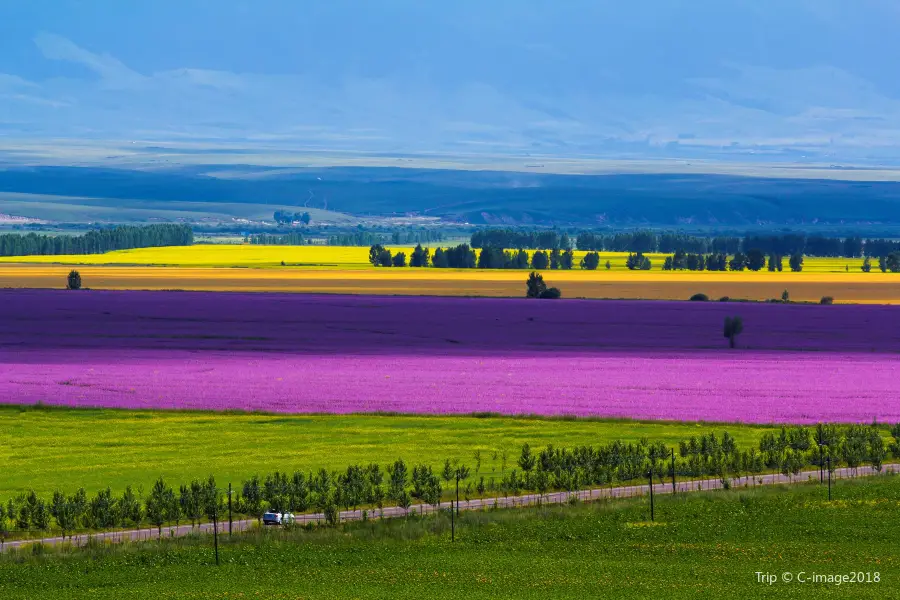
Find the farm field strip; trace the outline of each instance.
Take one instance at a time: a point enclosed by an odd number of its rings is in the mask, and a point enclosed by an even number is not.
[[[0,390],[6,403],[129,408],[170,408],[320,413],[388,412],[454,414],[477,412],[772,423],[900,421],[900,408],[895,402],[900,361],[900,330],[892,307],[761,304],[619,302],[333,296],[31,290],[0,292],[8,319],[0,333]],[[747,326],[737,350],[728,350],[722,335],[723,318],[740,314]]]
[[[281,267],[283,262],[288,266],[308,268],[337,268],[344,270],[439,272],[453,272],[449,269],[375,268],[368,261],[369,247],[345,246],[306,246],[235,244],[197,244],[190,246],[155,247],[113,251],[102,254],[70,255],[40,255],[0,257],[0,263],[91,265],[101,265],[205,267]],[[865,276],[883,275],[876,271],[868,274],[860,272],[863,258],[805,257],[802,273],[791,273],[784,258],[784,271],[780,273],[758,272],[689,272],[681,271],[665,272],[661,270],[664,259],[671,254],[659,253],[646,253],[654,265],[650,273],[680,276],[688,274],[700,275],[713,274],[735,277],[768,275],[782,280],[786,277],[812,273],[850,274]],[[629,272],[625,265],[628,252],[599,252],[601,267],[595,271],[586,271],[585,275],[599,276]],[[414,246],[386,245],[393,252],[405,252],[408,258]],[[574,251],[576,267],[587,251]],[[648,276],[648,272],[636,271],[630,274]],[[606,261],[610,261],[611,271],[603,268]],[[463,270],[464,274],[473,270]]]
[[[0,485],[0,497],[5,498],[30,489],[47,496],[57,488],[71,491],[83,486],[91,493],[108,486],[119,492],[127,485],[150,487],[160,475],[169,481],[186,481],[213,473],[219,480],[237,483],[259,473],[300,470],[345,468],[348,464],[387,463],[400,458],[429,464],[438,469],[447,458],[474,466],[474,451],[482,451],[482,475],[499,478],[505,451],[509,467],[525,442],[534,447],[598,444],[619,440],[633,444],[644,438],[673,445],[691,436],[728,431],[742,448],[755,446],[770,427],[753,425],[608,420],[454,416],[381,415],[287,415],[175,411],[36,408],[0,405],[0,460],[5,466]]]
[[[408,510],[396,506],[338,511],[339,522],[362,521],[364,511],[367,519],[394,519],[407,517],[410,513],[423,514],[433,513],[439,510],[480,511],[496,508],[508,509],[542,505],[568,505],[574,498],[583,503],[604,500],[616,500],[649,496],[650,484],[594,488],[538,494],[532,493],[517,495],[478,498],[456,502],[444,501],[431,505],[420,503],[412,504]],[[66,539],[56,536],[7,541],[0,550],[13,552],[37,543],[52,545],[66,543],[80,547],[92,541],[104,541],[115,543],[203,534],[213,534],[213,523],[205,522],[197,525],[174,525],[157,528],[130,529],[74,535]],[[819,470],[803,471],[791,477],[779,473],[737,477],[729,480],[729,488],[751,488],[759,486],[808,484],[820,476]],[[704,492],[724,489],[720,478],[676,480],[674,487],[670,481],[653,484],[653,496]],[[854,470],[846,467],[836,468],[831,476],[834,480],[895,474],[900,464],[888,463],[879,472],[868,466],[861,466]],[[220,535],[228,531],[245,532],[258,526],[258,519],[239,519],[228,523],[227,516],[217,524]],[[295,514],[297,525],[325,523],[325,514],[320,512]]]
[[[527,271],[491,270],[394,269],[305,267],[245,268],[147,266],[97,266],[0,263],[0,288],[28,288],[61,289],[71,268],[78,268],[86,288],[114,290],[165,290],[376,294],[389,295],[522,297]],[[760,273],[597,271],[544,271],[548,285],[561,287],[564,298],[626,298],[664,300],[683,300],[701,291],[714,299],[725,296],[736,299],[763,300],[779,298],[786,288],[794,301],[817,302],[824,296],[832,296],[836,303],[900,304],[900,275],[888,273],[836,273],[806,272]]]

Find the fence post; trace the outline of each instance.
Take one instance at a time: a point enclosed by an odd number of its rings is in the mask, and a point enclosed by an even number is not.
[[[651,521],[655,521],[654,506],[653,481],[653,473],[652,468],[648,471],[649,481],[650,502],[651,512]]]
[[[831,459],[830,454],[827,459],[828,463],[828,497],[829,503],[832,499],[831,486],[831,477],[832,479],[831,470]]]
[[[676,492],[676,480],[675,457],[674,447],[671,452],[672,476],[672,486],[673,496]]]
[[[228,500],[229,522],[229,537],[231,537],[232,533],[233,520],[232,517],[232,485],[229,481],[228,496]]]

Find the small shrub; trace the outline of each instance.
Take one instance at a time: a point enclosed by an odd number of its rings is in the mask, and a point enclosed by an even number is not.
[[[561,296],[561,292],[558,288],[554,287],[550,287],[542,292],[539,297],[543,299],[559,299]]]
[[[82,280],[79,272],[73,269],[69,274],[67,278],[67,289],[73,290],[77,290],[81,289],[82,285]]]
[[[832,305],[834,301],[833,297],[829,296],[823,296],[820,300],[819,304],[824,305]]]
[[[719,302],[728,302],[730,301],[730,297],[726,296],[723,296],[719,298]]]
[[[705,294],[701,293],[696,293],[698,294],[695,294],[690,297],[690,301],[709,301],[709,297]]]

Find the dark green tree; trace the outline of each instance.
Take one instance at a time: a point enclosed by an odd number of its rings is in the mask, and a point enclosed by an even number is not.
[[[868,273],[871,271],[872,267],[870,258],[867,255],[864,259],[862,264],[860,268],[862,272]]]
[[[82,285],[82,279],[80,273],[76,270],[71,270],[67,277],[67,289],[72,290],[77,290],[81,289]]]
[[[406,267],[406,256],[404,252],[397,252],[392,258],[392,267]]]
[[[766,260],[765,254],[760,249],[752,249],[747,252],[747,268],[752,271],[759,271],[765,266]]]
[[[730,347],[735,349],[736,337],[743,332],[743,322],[741,316],[736,316],[734,317],[725,317],[724,324],[724,337],[728,338]]]
[[[799,253],[794,253],[796,254],[792,254],[789,260],[789,264],[791,271],[796,272],[802,271],[803,265],[803,255]]]
[[[585,255],[580,262],[580,268],[588,270],[595,270],[599,267],[600,258],[599,253],[595,251],[588,251]]]
[[[409,263],[410,267],[427,267],[429,262],[429,249],[421,247],[421,243],[417,245],[411,254]]]
[[[526,283],[526,298],[540,298],[547,289],[546,283],[545,283],[541,274],[535,272],[531,272]]]
[[[537,250],[532,255],[531,267],[534,269],[539,270],[547,269],[549,266],[549,258],[547,252],[542,250]]]

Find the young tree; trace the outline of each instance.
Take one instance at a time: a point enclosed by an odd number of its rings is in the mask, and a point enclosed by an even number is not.
[[[788,290],[785,289],[782,294],[781,297],[782,302],[786,303],[790,302],[790,296]]]
[[[605,264],[606,271],[611,269],[611,263],[608,259]]]
[[[866,256],[863,261],[862,266],[860,267],[862,272],[868,273],[871,272],[872,267],[870,257]]]
[[[398,502],[406,489],[408,477],[408,469],[403,459],[399,459],[392,464],[388,465],[387,469],[388,473],[388,497],[393,500]]]
[[[404,252],[397,252],[392,258],[392,267],[406,267],[406,256]]]
[[[76,270],[71,270],[67,278],[67,289],[72,290],[77,290],[81,289],[82,285],[82,279],[80,273]]]
[[[560,261],[560,268],[564,270],[570,270],[573,268],[574,260],[574,253],[572,249],[568,248],[569,249],[565,249],[561,256]]]
[[[803,255],[799,253],[796,253],[791,256],[789,260],[789,264],[791,271],[796,272],[802,271],[803,265]]]
[[[736,336],[743,332],[743,322],[741,316],[736,316],[734,317],[725,317],[724,326],[724,337],[728,338],[730,348],[735,348]]]
[[[448,484],[455,478],[455,471],[453,468],[449,459],[446,459],[442,471],[441,476],[444,481]]]
[[[887,270],[887,261],[886,257],[882,255],[883,256],[879,256],[878,263],[879,268],[882,272],[886,272]]]
[[[409,493],[406,489],[403,489],[398,496],[395,501],[397,502],[397,506],[401,508],[405,511],[405,516],[408,517],[410,507],[412,503],[412,499]]]
[[[161,476],[155,482],[146,501],[146,508],[145,510],[147,518],[151,524],[157,527],[159,536],[161,539],[161,527],[165,523],[170,512],[170,494],[174,494],[172,490],[165,482]]]
[[[517,461],[517,463],[522,470],[527,474],[531,472],[534,468],[536,463],[536,458],[531,451],[530,447],[526,442],[522,447],[520,456]]]
[[[130,485],[125,488],[122,498],[119,501],[119,511],[120,524],[124,527],[130,524],[139,528],[143,518],[143,509],[139,500],[134,493]]]
[[[258,475],[254,475],[251,479],[243,482],[241,490],[244,506],[250,515],[255,515],[260,523],[262,516],[262,492],[260,484],[260,480]]]

